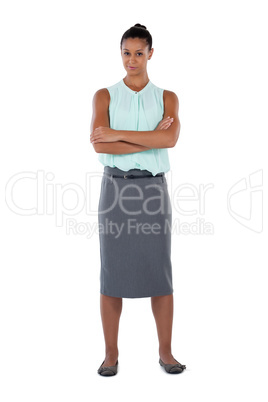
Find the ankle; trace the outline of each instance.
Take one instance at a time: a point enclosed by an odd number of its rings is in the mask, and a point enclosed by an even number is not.
[[[106,357],[112,358],[117,357],[118,357],[119,354],[118,349],[106,349]]]
[[[171,348],[159,348],[159,353],[160,357],[161,355],[166,356],[172,356]]]
[[[160,353],[159,356],[162,361],[166,362],[170,360],[172,360],[173,362],[174,356],[170,353]]]

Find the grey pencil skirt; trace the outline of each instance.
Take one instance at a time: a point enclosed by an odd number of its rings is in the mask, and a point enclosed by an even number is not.
[[[171,254],[171,237],[172,211],[165,173],[161,173],[161,176],[154,176],[148,170],[132,169],[124,171],[116,167],[104,166],[98,209],[99,238],[100,242],[100,293],[107,296],[127,298],[139,298],[173,294]]]

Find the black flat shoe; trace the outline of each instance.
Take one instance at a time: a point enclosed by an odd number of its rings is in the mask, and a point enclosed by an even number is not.
[[[164,368],[167,373],[174,374],[181,373],[185,368],[186,370],[186,365],[183,365],[180,363],[175,359],[175,362],[176,360],[177,364],[165,364],[160,357],[159,361],[160,365]]]
[[[112,376],[117,374],[118,366],[118,359],[117,361],[115,365],[116,366],[102,366],[105,360],[104,360],[99,368],[97,372],[101,375],[104,376]]]

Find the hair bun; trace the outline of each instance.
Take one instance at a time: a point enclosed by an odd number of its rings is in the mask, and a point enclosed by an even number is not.
[[[142,28],[144,29],[147,29],[146,26],[142,25],[138,23],[133,26],[137,27]]]

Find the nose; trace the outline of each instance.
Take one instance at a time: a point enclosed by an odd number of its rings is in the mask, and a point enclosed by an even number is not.
[[[134,56],[130,56],[129,62],[132,64],[134,63],[135,65],[135,57]]]

